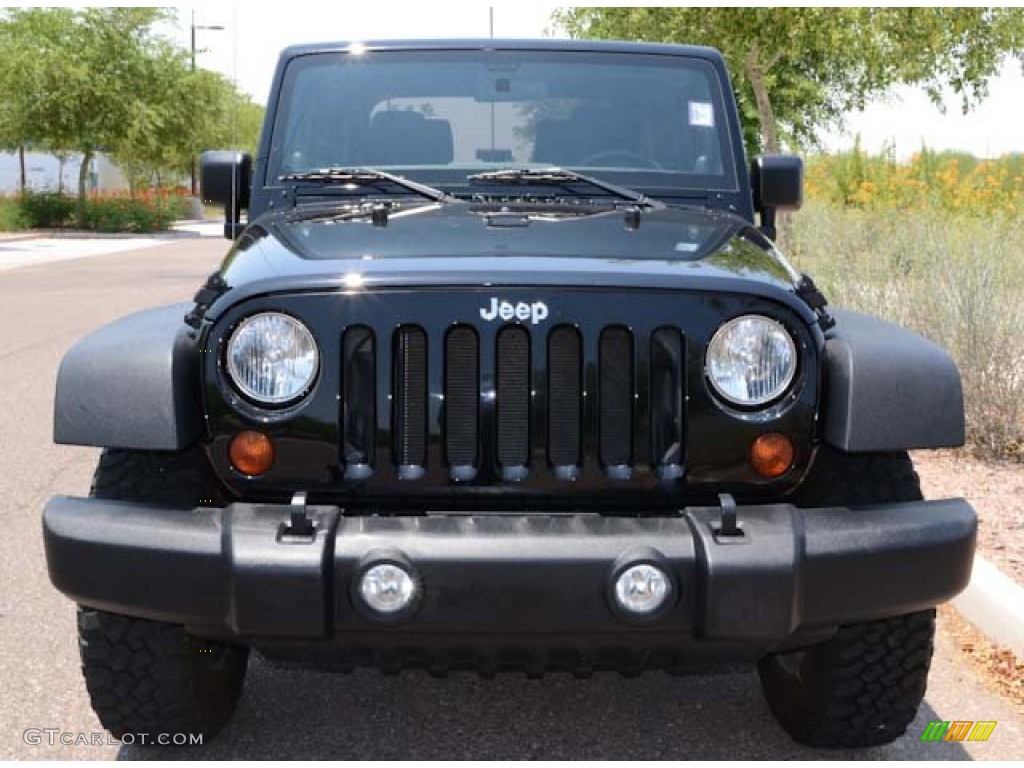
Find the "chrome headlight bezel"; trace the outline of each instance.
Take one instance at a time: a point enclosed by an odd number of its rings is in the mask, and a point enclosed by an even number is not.
[[[714,394],[729,405],[744,409],[764,409],[779,401],[790,391],[796,378],[799,367],[799,349],[795,338],[783,323],[769,316],[758,314],[744,314],[723,323],[714,333],[708,345],[705,356],[705,376]],[[752,397],[743,397],[737,392],[729,390],[715,370],[721,358],[716,359],[716,354],[729,352],[728,346],[722,349],[722,345],[735,344],[735,339],[730,338],[742,324],[751,322],[763,324],[763,335],[771,335],[774,340],[781,342],[788,358],[788,364],[783,376],[778,377],[771,388],[759,395]]]
[[[321,369],[321,351],[314,335],[307,325],[292,315],[278,311],[260,311],[242,318],[232,329],[224,349],[224,363],[228,381],[237,392],[248,401],[264,408],[283,408],[298,403],[307,397],[314,387]],[[306,348],[290,358],[295,361],[306,357],[303,374],[298,379],[298,383],[278,394],[269,394],[249,386],[246,382],[251,380],[239,366],[236,356],[236,346],[245,340],[244,333],[259,333],[253,329],[258,323],[281,323],[296,334],[292,343]],[[269,364],[278,364],[282,360],[273,360]]]

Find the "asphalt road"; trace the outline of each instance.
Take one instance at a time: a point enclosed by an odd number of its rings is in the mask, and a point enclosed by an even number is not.
[[[807,758],[1024,759],[1024,718],[974,680],[942,633],[926,702],[907,735],[889,747],[855,753],[820,753],[795,746],[772,720],[751,672],[676,679],[655,673],[633,680],[607,674],[582,682],[557,674],[536,682],[514,674],[486,682],[467,674],[438,680],[417,672],[390,679],[372,671],[343,675],[280,671],[257,659],[251,664],[244,698],[232,722],[218,739],[200,748],[172,751],[89,743],[101,731],[80,678],[74,630],[74,606],[49,586],[39,529],[43,502],[54,493],[86,494],[97,451],[51,444],[52,400],[57,366],[66,349],[89,330],[134,310],[187,299],[226,251],[223,239],[195,237],[137,251],[0,271],[0,467],[0,725],[0,759],[21,758],[353,758],[772,759]],[[998,720],[990,741],[978,744],[923,743],[918,740],[929,720]],[[52,729],[87,736],[77,744],[26,743],[25,729]]]

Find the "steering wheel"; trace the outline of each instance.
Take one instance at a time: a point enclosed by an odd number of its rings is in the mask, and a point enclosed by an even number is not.
[[[663,166],[653,160],[634,151],[623,149],[608,149],[590,155],[580,161],[579,165],[583,166],[598,165],[609,165],[613,167],[638,167],[663,170]],[[608,162],[612,160],[618,160],[626,162]]]

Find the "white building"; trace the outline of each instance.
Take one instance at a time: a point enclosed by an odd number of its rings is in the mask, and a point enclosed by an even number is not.
[[[47,154],[27,152],[25,156],[26,184],[29,189],[37,191],[56,191],[61,188],[71,194],[76,194],[81,160],[81,155],[71,155],[62,165],[56,157]],[[127,180],[118,168],[104,156],[100,155],[93,159],[88,189],[92,191],[109,191],[124,190],[128,188]],[[17,153],[0,153],[0,194],[15,194],[19,189],[20,167]]]

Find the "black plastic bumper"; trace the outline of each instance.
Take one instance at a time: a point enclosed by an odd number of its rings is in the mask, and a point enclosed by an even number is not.
[[[933,606],[957,594],[969,581],[976,529],[976,515],[964,500],[929,501],[859,509],[799,510],[785,504],[738,508],[743,537],[718,537],[719,510],[693,507],[674,517],[603,517],[595,515],[444,515],[421,517],[346,517],[333,507],[309,507],[316,534],[305,539],[281,534],[290,512],[287,506],[233,504],[225,509],[167,510],[120,502],[56,496],[47,506],[43,521],[49,572],[55,586],[78,603],[127,615],[184,624],[194,631],[258,644],[297,643],[358,646],[520,642],[523,638],[545,638],[552,644],[727,646],[734,644],[768,647],[841,624],[899,614]],[[375,620],[355,595],[354,585],[361,568],[381,558],[406,562],[422,582],[422,597],[413,613],[394,623]],[[612,606],[611,585],[616,570],[636,560],[660,563],[675,581],[675,604],[651,622],[624,619]]]

